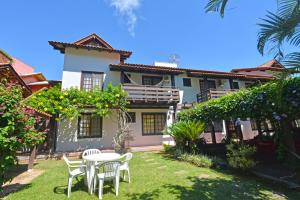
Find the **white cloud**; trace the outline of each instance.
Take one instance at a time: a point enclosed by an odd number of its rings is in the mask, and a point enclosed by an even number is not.
[[[118,13],[120,15],[125,18],[125,19],[127,23],[129,33],[133,36],[135,35],[135,28],[137,21],[138,18],[136,14],[137,9],[140,7],[141,1],[142,0],[109,0],[110,6],[114,7]]]

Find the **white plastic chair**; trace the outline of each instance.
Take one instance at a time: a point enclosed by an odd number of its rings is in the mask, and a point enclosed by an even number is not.
[[[68,198],[70,197],[71,193],[72,181],[74,177],[82,176],[85,175],[85,166],[82,161],[71,161],[65,156],[67,155],[63,155],[63,158],[66,163],[68,167],[69,172],[68,185]]]
[[[111,180],[113,181],[116,194],[117,197],[118,195],[119,185],[120,169],[120,165],[121,165],[120,161],[109,161],[101,164],[97,167],[99,174],[98,173],[97,178],[99,181],[99,199],[102,199],[103,193],[103,189],[104,181],[107,180]],[[94,180],[94,190],[95,190],[97,183],[96,177]]]
[[[97,149],[89,149],[85,150],[82,154],[82,157],[90,155],[99,154],[101,154],[101,151]]]
[[[128,181],[130,184],[130,174],[129,165],[129,161],[132,159],[133,155],[132,153],[127,153],[123,155],[120,158],[121,163],[120,170],[121,171],[123,171],[123,180],[125,180],[125,170],[127,173],[128,177]]]
[[[85,156],[97,154],[101,154],[102,152],[100,150],[96,149],[88,149],[84,151],[83,150],[82,157],[83,159]],[[98,164],[98,162],[95,163]]]

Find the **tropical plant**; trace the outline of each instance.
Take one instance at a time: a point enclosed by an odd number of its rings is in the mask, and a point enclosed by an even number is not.
[[[266,119],[270,120],[275,127],[275,132],[277,140],[276,139],[278,145],[283,145],[292,152],[295,152],[295,147],[293,143],[293,134],[291,126],[291,122],[296,119],[300,118],[300,112],[299,108],[300,104],[300,77],[297,77],[284,80],[278,80],[254,87],[241,90],[237,92],[226,95],[217,99],[213,99],[197,105],[193,108],[181,112],[177,115],[179,122],[184,121],[197,120],[207,122],[211,121],[226,120],[241,118],[248,118],[266,120]]]
[[[288,67],[291,67],[291,73],[300,72],[300,53],[298,52],[291,53],[284,55],[282,47],[285,43],[299,48],[300,42],[300,0],[276,0],[277,4],[277,11],[274,13],[268,11],[265,17],[261,21],[258,25],[260,29],[258,36],[257,50],[263,55],[264,55],[267,46],[269,47],[269,51],[274,53],[274,57],[279,59],[279,60],[283,59],[283,63]],[[222,18],[224,17],[225,9],[228,3],[228,0],[209,0],[206,6],[206,12],[219,12]]]
[[[45,138],[44,132],[40,131],[35,128],[36,123],[36,119],[29,114],[26,110],[20,103],[23,99],[22,95],[22,91],[21,87],[5,82],[1,82],[0,85],[0,164],[0,187],[8,178],[6,175],[7,170],[17,163],[16,155],[16,151],[25,146],[30,148],[39,144],[43,142]]]
[[[245,171],[246,170],[253,168],[256,164],[256,163],[253,158],[252,158],[256,151],[256,148],[252,146],[251,146],[241,143],[232,142],[226,146],[227,152],[227,157],[229,165],[233,168]]]
[[[180,121],[182,122],[175,123],[170,126],[166,129],[166,133],[172,136],[176,144],[176,147],[183,150],[184,151],[192,152],[196,152],[197,151],[197,147],[196,142],[205,129],[205,125],[203,122],[199,121]]]

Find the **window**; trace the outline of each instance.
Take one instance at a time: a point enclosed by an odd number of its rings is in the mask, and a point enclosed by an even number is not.
[[[216,89],[216,84],[215,80],[207,80],[207,82],[208,86],[207,84],[208,89]],[[200,87],[200,91],[204,91],[205,89],[204,80],[199,80]]]
[[[102,137],[102,119],[100,116],[94,115],[91,113],[82,113],[80,117],[78,119],[78,138],[89,138],[98,137]]]
[[[136,123],[136,113],[134,112],[128,112],[126,116],[126,119],[127,123]]]
[[[239,89],[239,83],[237,82],[233,82],[233,89]]]
[[[192,86],[191,83],[191,79],[189,78],[183,78],[183,86],[187,87],[191,87]]]
[[[125,74],[124,72],[124,83],[131,83],[130,78],[131,78],[131,74]]]
[[[258,130],[258,126],[257,125],[256,120],[252,119],[250,119],[251,127],[253,131],[254,131]]]
[[[142,113],[142,133],[144,136],[149,135],[160,135],[164,134],[162,132],[164,129],[166,125],[166,113]]]
[[[145,85],[156,85],[162,81],[162,77],[158,76],[143,76],[142,79],[142,84]]]
[[[216,121],[215,120],[214,125],[215,132],[223,132],[223,122],[221,121]],[[211,126],[207,126],[204,132],[207,133],[211,132]]]
[[[97,88],[98,89],[102,90],[103,82],[103,73],[99,72],[88,72],[84,71],[82,72],[81,89],[86,91],[90,91]]]

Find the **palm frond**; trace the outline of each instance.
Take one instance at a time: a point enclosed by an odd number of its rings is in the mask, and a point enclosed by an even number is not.
[[[285,57],[282,61],[283,64],[287,67],[288,67],[288,70],[292,73],[300,73],[300,52],[293,52],[295,53],[291,53],[285,56]]]
[[[287,16],[291,15],[294,11],[295,13],[295,8],[296,10],[298,6],[299,8],[300,3],[300,0],[277,0],[277,13],[281,16]]]
[[[258,24],[261,28],[258,34],[258,41],[257,48],[259,52],[263,55],[265,51],[266,45],[271,45],[271,49],[273,50],[277,48],[280,53],[282,44],[286,41],[293,45],[298,46],[300,43],[300,30],[299,26],[300,22],[300,10],[298,9],[289,15],[276,14],[269,11],[265,18],[260,20],[263,22]],[[286,1],[292,1],[288,0]]]
[[[205,11],[208,12],[219,12],[222,18],[223,16],[224,18],[225,9],[228,2],[228,0],[209,0],[209,1],[205,7]]]

